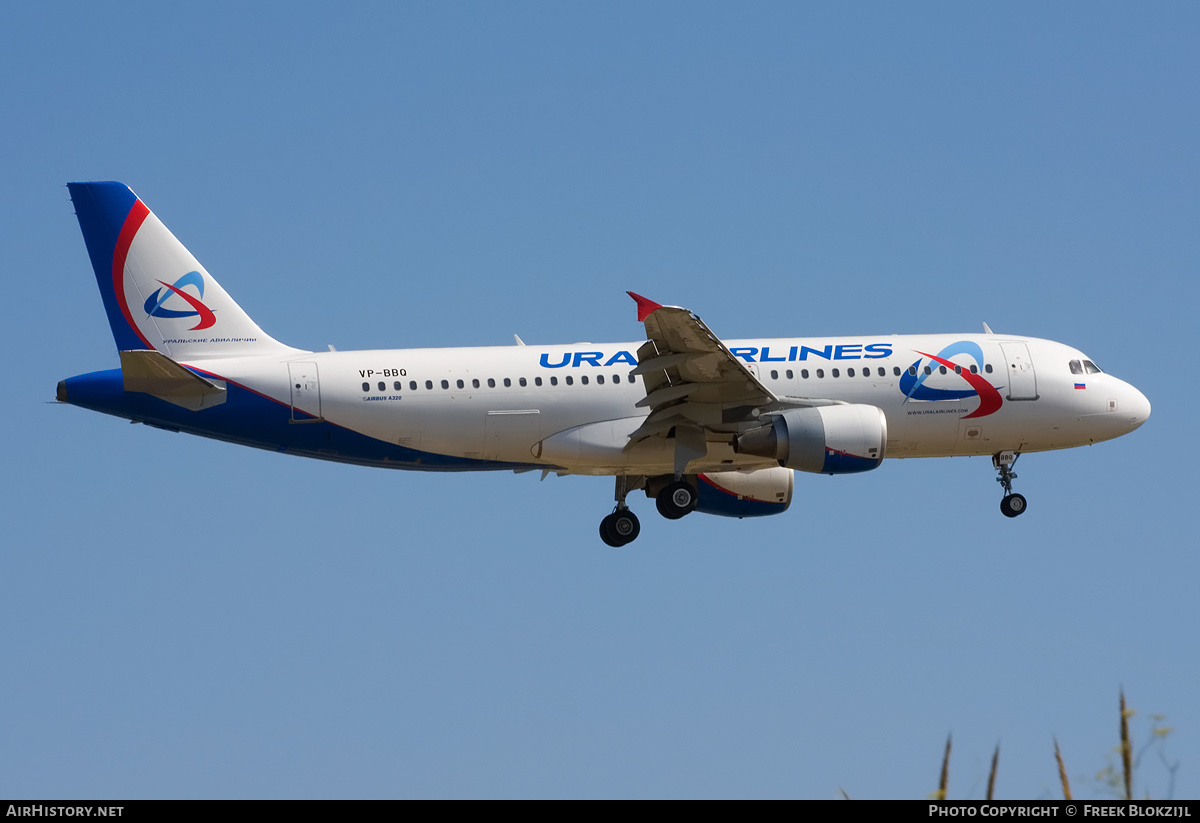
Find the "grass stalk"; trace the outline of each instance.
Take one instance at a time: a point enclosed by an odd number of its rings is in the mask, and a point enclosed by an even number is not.
[[[987,792],[986,797],[987,801],[992,801],[994,797],[995,780],[998,766],[999,746],[997,743],[992,760],[987,787]]]
[[[1123,769],[1124,787],[1125,794],[1124,799],[1129,802],[1132,798],[1132,747],[1129,734],[1128,719],[1133,712],[1127,709],[1123,688],[1120,691],[1120,725],[1121,753]]]
[[[948,783],[948,770],[952,741],[951,735],[948,735],[945,748],[938,790],[936,794],[936,799],[943,800],[947,799]]]
[[[1065,767],[1056,738],[1055,737],[1054,742],[1055,756],[1065,799],[1069,801],[1073,799],[1071,793],[1068,779]]]

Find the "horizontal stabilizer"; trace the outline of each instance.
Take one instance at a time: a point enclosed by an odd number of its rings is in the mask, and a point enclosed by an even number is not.
[[[222,383],[210,381],[196,374],[157,351],[149,350],[120,351],[121,366],[125,391],[149,394],[163,400],[194,411],[224,403],[226,398],[226,389]]]

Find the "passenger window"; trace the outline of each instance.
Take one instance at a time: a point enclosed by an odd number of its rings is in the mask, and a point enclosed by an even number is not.
[[[556,386],[558,385],[558,381],[557,376],[551,376],[550,378],[550,382],[551,386]]]
[[[910,376],[914,376],[917,374],[917,370],[915,366],[915,365],[909,367],[908,372]]]
[[[794,378],[794,374],[792,370],[788,369],[786,372],[786,377],[790,380]]]
[[[565,379],[566,385],[573,385],[573,377],[568,375]]]
[[[850,377],[854,377],[855,375],[855,370],[852,368],[848,368],[847,371],[847,376]]]
[[[386,386],[385,382],[381,381],[379,382],[378,383],[378,388],[381,392],[386,390]]]
[[[770,375],[773,380],[777,380],[778,378],[778,371],[776,370],[771,370]]]
[[[492,378],[488,378],[487,380],[487,384],[489,388],[495,388],[496,384],[494,379]]]
[[[924,372],[927,376],[932,374],[932,370],[930,366],[929,367],[928,365],[924,367]]]
[[[511,379],[507,377],[503,379],[503,383],[505,387],[511,387]]]
[[[612,380],[613,384],[620,384],[621,380],[621,379],[620,375],[613,375]]]
[[[886,371],[884,367],[878,367],[878,377],[886,377]],[[897,368],[897,374],[900,372]]]
[[[426,379],[425,384],[427,390],[432,390],[433,388],[433,383],[431,380],[427,380]]]
[[[993,372],[993,368],[991,364],[986,364],[985,367],[985,372],[989,374]]]
[[[394,385],[394,390],[399,392],[402,388],[402,383],[399,381],[395,381],[393,385]]]
[[[801,376],[804,380],[809,378],[809,371],[806,369],[802,369],[801,372]]]
[[[589,381],[589,379],[587,375],[583,375],[582,377],[581,375],[581,382],[583,385],[587,385]]]
[[[442,389],[445,390],[449,388],[449,381],[444,379],[440,381]]]
[[[824,378],[824,370],[822,369],[818,369],[817,368],[816,373],[817,378]]]
[[[527,380],[525,377],[521,377],[520,379],[519,377],[519,384],[522,388],[527,386]]]
[[[410,390],[415,391],[417,390],[418,386],[416,381],[410,381]]]
[[[362,391],[365,392],[369,392],[370,390],[370,384],[366,382],[365,381],[362,385]]]
[[[893,369],[894,376],[901,376],[901,370],[899,366],[894,366]],[[910,373],[915,375],[915,369],[911,369]],[[882,368],[881,370],[881,377],[882,375]]]
[[[602,374],[597,376],[597,381],[598,385],[603,385],[605,381],[604,374],[603,376]]]
[[[541,377],[539,376],[540,377],[535,377],[535,385],[539,387],[543,385],[543,381]]]
[[[955,373],[961,375],[962,373],[962,369],[961,365],[956,365],[955,368]]]
[[[973,375],[978,373],[978,369],[976,365],[972,364],[970,367],[970,371]]]
[[[839,369],[835,368],[833,369],[832,370],[832,377],[836,378],[840,376],[840,372]]]

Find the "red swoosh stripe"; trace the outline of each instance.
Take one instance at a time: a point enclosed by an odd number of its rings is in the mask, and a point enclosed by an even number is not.
[[[980,404],[976,410],[960,419],[966,419],[987,416],[998,410],[1002,405],[1002,399],[997,390],[982,376],[964,369],[959,375],[967,381],[979,396]],[[918,351],[919,354],[953,370],[957,364],[934,355]]]
[[[168,284],[163,281],[159,280],[162,285],[181,297],[186,301],[198,312],[200,319],[197,325],[189,330],[200,330],[208,328],[214,325],[216,321],[215,314],[197,298],[172,285]]]
[[[114,248],[112,275],[114,292],[121,310],[131,330],[140,338],[147,349],[156,349],[142,333],[134,321],[127,302],[124,286],[124,271],[129,250],[133,240],[150,211],[141,200],[137,199],[131,208],[122,227]]]

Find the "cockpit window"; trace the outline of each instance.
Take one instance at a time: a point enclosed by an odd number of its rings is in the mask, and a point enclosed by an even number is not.
[[[1069,363],[1070,372],[1073,374],[1082,374],[1083,372],[1080,360],[1071,360]]]
[[[1103,371],[1095,364],[1089,360],[1084,360],[1083,364],[1086,374],[1099,374]]]

